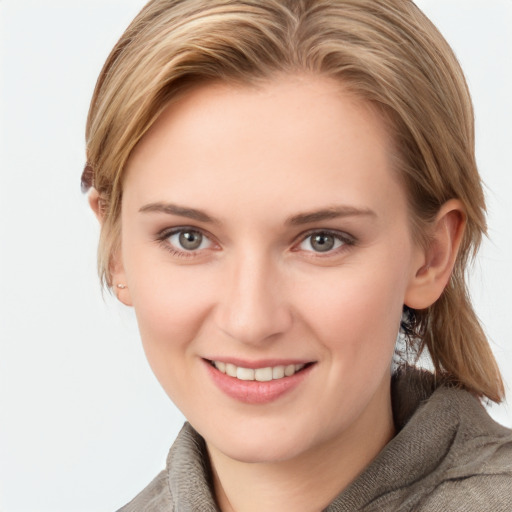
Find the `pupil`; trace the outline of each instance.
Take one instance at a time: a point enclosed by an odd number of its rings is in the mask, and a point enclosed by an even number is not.
[[[314,249],[319,252],[324,252],[328,251],[332,249],[334,245],[334,237],[330,235],[326,234],[319,234],[312,237],[311,245]]]
[[[193,250],[198,248],[201,244],[202,240],[202,236],[200,233],[193,231],[189,231],[180,233],[179,240],[180,244],[184,249],[189,250]]]

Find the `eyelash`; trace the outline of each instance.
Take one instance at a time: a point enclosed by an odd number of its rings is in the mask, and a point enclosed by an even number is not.
[[[324,254],[320,251],[304,251],[312,254],[308,257],[327,257],[335,255],[345,251],[350,247],[356,245],[357,241],[353,236],[346,233],[334,230],[322,229],[312,229],[298,236],[299,241],[294,244],[292,251],[296,252],[301,251],[299,247],[311,237],[315,235],[320,236],[331,236],[342,244],[334,249],[327,250]],[[157,234],[156,241],[175,257],[184,258],[191,258],[198,257],[200,253],[203,249],[186,251],[186,249],[180,250],[176,248],[169,242],[169,238],[179,233],[194,232],[199,234],[214,244],[210,235],[206,234],[200,229],[194,227],[184,226],[169,229],[165,229]]]
[[[347,250],[352,246],[356,245],[357,241],[353,236],[347,233],[339,231],[326,229],[313,229],[300,235],[299,242],[294,245],[294,251],[300,251],[298,247],[314,236],[328,236],[332,237],[337,241],[341,242],[341,245],[337,247],[324,252],[318,251],[304,251],[310,253],[309,257],[324,258],[331,257]]]
[[[183,226],[165,230],[163,230],[157,234],[156,241],[175,257],[184,258],[193,258],[198,256],[201,250],[191,250],[187,251],[186,249],[180,250],[176,248],[170,243],[169,239],[174,235],[181,233],[191,232],[198,233],[213,244],[212,237],[206,234],[200,229],[190,226]]]

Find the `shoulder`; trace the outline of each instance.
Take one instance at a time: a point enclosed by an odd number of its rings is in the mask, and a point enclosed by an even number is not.
[[[120,512],[138,512],[142,511],[147,512],[170,512],[174,509],[166,471],[162,471],[159,475],[130,502],[117,511]]]
[[[452,439],[451,447],[438,462],[437,466],[431,467],[417,480],[387,495],[389,510],[404,512],[445,512],[449,511],[468,512],[512,512],[512,432],[496,424],[493,432],[483,435],[473,436],[467,432],[458,432]],[[420,459],[416,463],[420,465],[425,461]]]
[[[507,512],[512,510],[512,432],[498,425],[494,425],[493,431],[487,435],[482,435],[471,437],[459,448],[458,455],[451,463],[442,478],[423,501],[421,510],[429,511],[456,510],[471,512]]]
[[[436,512],[456,510],[466,512],[510,512],[512,508],[512,474],[510,471],[497,474],[478,474],[462,479],[446,480],[442,482],[423,500],[418,509],[422,512]]]
[[[512,510],[512,431],[493,421],[479,402],[466,392],[459,390],[443,389],[434,394],[433,400],[443,404],[442,408],[436,407],[436,414],[432,414],[430,426],[435,431],[436,425],[443,422],[447,415],[446,410],[455,411],[453,427],[444,431],[444,441],[447,447],[434,470],[426,474],[422,480],[425,487],[418,504],[417,510],[424,512],[449,511],[454,510],[466,512],[508,512]],[[439,443],[444,442],[441,434],[438,438]]]
[[[216,512],[218,510],[213,495],[208,457],[204,441],[199,434],[186,422],[170,450],[167,459],[167,467],[143,490],[129,503],[117,512],[171,512],[175,510],[186,511]]]
[[[367,509],[378,510],[429,512],[459,511],[464,512],[499,512],[512,511],[512,431],[493,421],[479,400],[466,391],[445,385],[436,386],[428,375],[417,372],[395,383],[394,410],[398,433],[368,469],[373,482],[383,480]]]

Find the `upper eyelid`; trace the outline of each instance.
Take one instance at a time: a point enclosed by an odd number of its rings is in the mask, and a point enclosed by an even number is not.
[[[298,235],[296,238],[297,242],[301,242],[311,236],[315,234],[327,234],[332,235],[346,242],[347,241],[354,243],[357,241],[356,237],[350,234],[345,231],[338,230],[330,228],[314,228],[316,229],[311,229]]]
[[[219,244],[214,237],[203,230],[194,226],[175,226],[162,229],[154,236],[154,241],[176,258],[182,258],[184,262],[185,260],[195,261],[198,257],[201,262],[201,258],[210,250],[216,250]],[[187,231],[194,231],[199,233],[210,242],[211,246],[201,249],[188,250],[179,247],[169,241],[169,238],[181,232],[185,232]]]
[[[156,234],[157,238],[167,238],[172,235],[180,232],[193,231],[201,233],[204,236],[213,241],[214,237],[207,231],[201,228],[194,226],[184,225],[186,226],[181,226],[169,227],[162,229]]]
[[[348,233],[334,229],[323,229],[312,229],[298,236],[298,240],[294,243],[290,249],[291,252],[303,252],[308,258],[321,259],[327,259],[339,256],[357,245],[358,240],[352,235]],[[333,236],[342,242],[340,246],[324,252],[319,252],[312,250],[302,250],[300,246],[310,237],[315,234],[327,234]]]
[[[357,238],[349,233],[345,231],[329,228],[311,228],[295,236],[291,246],[295,247],[312,235],[319,233],[329,234],[341,240],[346,243],[353,244],[357,243]],[[188,225],[169,227],[160,230],[156,236],[157,240],[162,241],[177,233],[189,230],[192,231],[197,231],[207,238],[214,244],[221,245],[216,238],[208,231],[196,226]]]
[[[177,226],[173,227],[168,227],[160,230],[155,236],[155,240],[160,243],[164,243],[172,236],[180,232],[193,231],[200,233],[204,237],[208,239],[212,245],[212,246],[219,245],[217,239],[207,231],[203,229],[193,226]],[[200,252],[207,249],[199,249],[201,250],[182,251],[191,254]],[[174,245],[169,242],[167,242],[169,245],[174,247]],[[180,252],[180,249],[176,247],[176,251]]]

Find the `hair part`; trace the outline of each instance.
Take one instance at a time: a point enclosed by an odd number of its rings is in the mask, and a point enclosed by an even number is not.
[[[263,80],[270,80],[284,73],[314,74],[337,80],[347,89],[378,108],[392,129],[397,150],[396,169],[406,188],[409,201],[413,234],[420,243],[428,245],[428,229],[442,205],[449,199],[458,198],[466,209],[467,225],[450,282],[439,300],[426,310],[414,311],[408,329],[408,340],[418,356],[425,349],[429,351],[438,377],[498,403],[503,398],[504,390],[499,370],[485,335],[472,307],[466,283],[466,271],[486,231],[484,195],[474,156],[474,124],[472,104],[462,71],[452,50],[439,32],[411,0],[151,0],[131,24],[111,52],[99,76],[88,117],[86,133],[88,166],[84,176],[85,188],[92,185],[97,189],[104,207],[98,259],[99,273],[103,283],[111,287],[110,261],[119,248],[121,236],[120,219],[124,170],[133,149],[167,106],[198,84],[218,81],[247,85]]]

